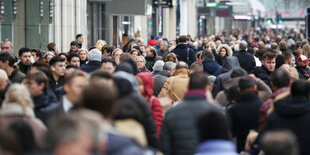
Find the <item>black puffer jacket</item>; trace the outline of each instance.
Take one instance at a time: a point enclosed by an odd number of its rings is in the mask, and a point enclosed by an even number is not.
[[[310,119],[310,100],[304,97],[300,97],[296,96],[298,97],[288,98],[279,101],[274,104],[274,110],[268,117],[265,125],[262,129],[259,135],[263,135],[264,132],[275,129],[286,129],[290,130],[296,135],[299,146],[300,155],[309,155],[310,153],[310,123],[309,125]]]
[[[263,81],[271,88],[271,84],[270,81],[271,83],[271,78],[270,76],[272,72],[270,72],[267,68],[262,65],[263,66],[254,68],[252,73],[257,77],[261,79]]]
[[[238,59],[240,66],[244,69],[249,73],[251,73],[251,72],[256,65],[255,60],[253,55],[249,53],[244,50],[239,51],[236,55],[235,53],[235,55]]]

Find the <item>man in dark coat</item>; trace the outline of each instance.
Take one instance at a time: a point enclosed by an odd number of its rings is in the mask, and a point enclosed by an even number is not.
[[[249,73],[251,73],[251,72],[256,65],[255,60],[253,55],[247,52],[246,53],[247,43],[245,41],[241,41],[241,43],[239,45],[240,51],[236,54],[235,55],[238,59],[240,66],[244,69]]]
[[[263,55],[262,61],[262,65],[261,67],[257,67],[253,69],[253,73],[254,75],[262,80],[271,88],[271,83],[270,85],[271,79],[271,74],[275,69],[276,60],[276,56],[275,53],[267,52]]]
[[[195,121],[198,115],[202,112],[213,107],[210,103],[206,102],[206,94],[205,92],[208,88],[208,78],[206,74],[201,72],[197,72],[192,74],[188,87],[189,89],[184,98],[179,105],[172,108],[166,113],[165,118],[163,122],[160,138],[161,149],[165,155],[170,155],[174,154],[181,155],[185,155],[194,154],[199,144],[199,139],[198,130],[195,124]]]
[[[178,61],[183,61],[187,63],[189,67],[194,61],[195,63],[196,59],[196,58],[194,50],[188,46],[187,41],[188,40],[187,36],[184,35],[179,37],[179,43],[171,52],[176,54]]]
[[[12,83],[21,83],[22,80],[25,76],[25,74],[20,71],[14,65],[15,61],[16,62],[14,57],[8,52],[3,52],[1,53],[0,54],[0,68],[4,70],[7,74],[9,78]]]
[[[258,129],[259,110],[262,104],[257,94],[257,87],[255,83],[255,81],[248,77],[244,77],[239,80],[238,85],[238,90],[240,95],[238,99],[236,104],[232,104],[232,105],[228,107],[227,112],[228,116],[231,118],[232,130],[233,136],[236,137],[237,143],[238,152],[244,150],[246,139],[248,134],[251,129]]]
[[[90,61],[85,65],[82,66],[81,69],[82,70],[88,73],[90,73],[100,68],[101,67],[102,53],[99,49],[95,48],[96,49],[92,49],[88,54],[88,57]]]
[[[291,91],[291,97],[278,101],[274,105],[274,110],[268,117],[265,125],[259,134],[259,138],[266,132],[275,129],[291,130],[296,136],[299,145],[300,155],[310,155],[310,144],[309,146],[310,136],[309,132],[310,130],[310,126],[308,122],[310,121],[310,107],[309,92],[310,88],[308,82],[301,80],[297,80],[292,84]]]
[[[31,69],[32,64],[31,61],[31,50],[28,48],[21,48],[19,51],[19,56],[20,62],[18,63],[18,67],[21,72],[25,74],[27,74]]]

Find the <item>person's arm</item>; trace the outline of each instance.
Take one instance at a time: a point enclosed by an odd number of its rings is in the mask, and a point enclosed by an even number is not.
[[[258,94],[259,98],[264,102],[265,101],[271,96],[272,92],[272,90],[270,88],[265,82],[258,78],[255,78],[255,82],[257,86]]]
[[[163,122],[160,136],[160,148],[163,153],[163,154],[167,155],[171,155],[172,153],[172,149],[171,151],[172,143],[171,145],[172,139],[171,134],[169,128],[169,123],[167,117],[169,115],[168,112]]]

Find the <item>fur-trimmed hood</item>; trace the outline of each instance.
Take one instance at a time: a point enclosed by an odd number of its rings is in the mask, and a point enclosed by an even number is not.
[[[222,44],[216,49],[216,53],[220,54],[220,50],[223,48],[225,48],[227,52],[227,56],[232,56],[233,52],[232,54],[232,49],[226,44]]]

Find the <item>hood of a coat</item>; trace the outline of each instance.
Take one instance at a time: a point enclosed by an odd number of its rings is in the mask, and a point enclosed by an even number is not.
[[[216,53],[220,54],[221,49],[224,48],[225,48],[227,52],[227,56],[232,56],[232,52],[231,48],[227,45],[226,44],[222,44],[216,49]]]
[[[208,70],[207,71],[212,73],[218,70],[221,66],[214,60],[208,59],[209,60],[204,60],[202,63],[204,67],[204,70]]]
[[[135,91],[138,91],[138,84],[135,77],[133,77],[135,76],[131,74],[123,71],[118,71],[113,74],[113,78],[117,78],[126,79],[130,82],[132,86]]]
[[[302,97],[294,97],[292,98],[287,98],[279,101],[275,103],[274,108],[275,112],[280,115],[286,117],[298,117],[309,113],[310,111],[310,100]]]
[[[154,83],[152,75],[150,72],[141,72],[136,75],[137,76],[142,80],[142,82],[144,87],[144,91],[142,95],[145,96],[151,97],[153,93]]]
[[[223,64],[222,73],[223,73],[227,72],[231,70],[235,67],[240,67],[240,65],[238,60],[239,59],[233,56],[228,56],[223,59]]]

